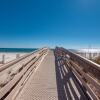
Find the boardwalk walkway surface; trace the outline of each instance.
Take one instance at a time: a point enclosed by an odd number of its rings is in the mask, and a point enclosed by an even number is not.
[[[41,64],[35,73],[35,74],[31,76],[29,80],[26,84],[21,92],[17,98],[17,100],[58,100],[57,88],[56,81],[55,62],[55,58],[53,52],[54,51],[49,51],[49,52],[42,62]]]
[[[36,72],[32,75],[31,76],[27,83],[26,83],[24,87],[20,93],[17,97],[16,100],[87,100],[82,91],[79,85],[75,79],[71,71],[64,65],[62,65],[62,61],[57,60],[55,56],[54,55],[53,51],[50,50],[47,55],[44,59],[41,64],[38,68]],[[55,62],[56,60],[56,64]]]

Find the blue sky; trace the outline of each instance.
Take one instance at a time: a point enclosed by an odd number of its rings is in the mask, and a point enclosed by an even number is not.
[[[62,46],[68,48],[85,48],[89,45],[96,48],[100,47],[100,0],[1,0],[0,3],[0,47],[26,47],[30,48],[47,46],[49,47]]]

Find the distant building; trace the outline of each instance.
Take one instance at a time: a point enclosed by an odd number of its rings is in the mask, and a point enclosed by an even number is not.
[[[81,49],[77,51],[77,55],[78,54],[86,58],[90,59],[94,59],[96,57],[100,56],[100,49]]]

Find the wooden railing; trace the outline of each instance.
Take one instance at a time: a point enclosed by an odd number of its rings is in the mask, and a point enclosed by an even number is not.
[[[44,50],[40,50],[39,53],[40,53],[38,57],[32,58],[32,59],[28,61],[28,63],[24,65],[22,70],[16,75],[14,76],[12,80],[5,85],[5,86],[0,89],[0,100],[4,100],[10,93],[13,89],[14,91],[14,89],[22,79],[25,75],[26,75],[25,79],[23,81],[29,76],[25,74],[27,74],[27,71],[28,73],[28,74],[33,70],[35,69],[37,65],[36,64],[38,63],[35,63],[40,61],[40,60],[43,56],[44,55],[48,52],[47,51],[45,48]],[[29,70],[30,70],[29,73],[28,70]],[[21,85],[22,87],[22,82]],[[13,100],[15,99],[10,99]]]
[[[100,65],[97,64],[79,55],[74,53],[71,51],[67,50],[63,48],[56,48],[57,53],[67,61],[69,60],[69,64],[71,69],[72,69],[72,71],[76,77],[79,81],[80,83],[81,81],[82,86],[84,86],[86,90],[85,92],[86,92],[88,91],[91,96],[91,98],[93,98],[95,100],[99,100],[100,98],[99,93],[100,95]],[[69,55],[69,59],[68,57]]]

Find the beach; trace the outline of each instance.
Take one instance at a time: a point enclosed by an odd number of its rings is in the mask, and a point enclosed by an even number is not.
[[[17,52],[0,52],[0,65],[4,64],[5,63],[9,62],[13,60],[26,54],[27,54],[29,53]]]

